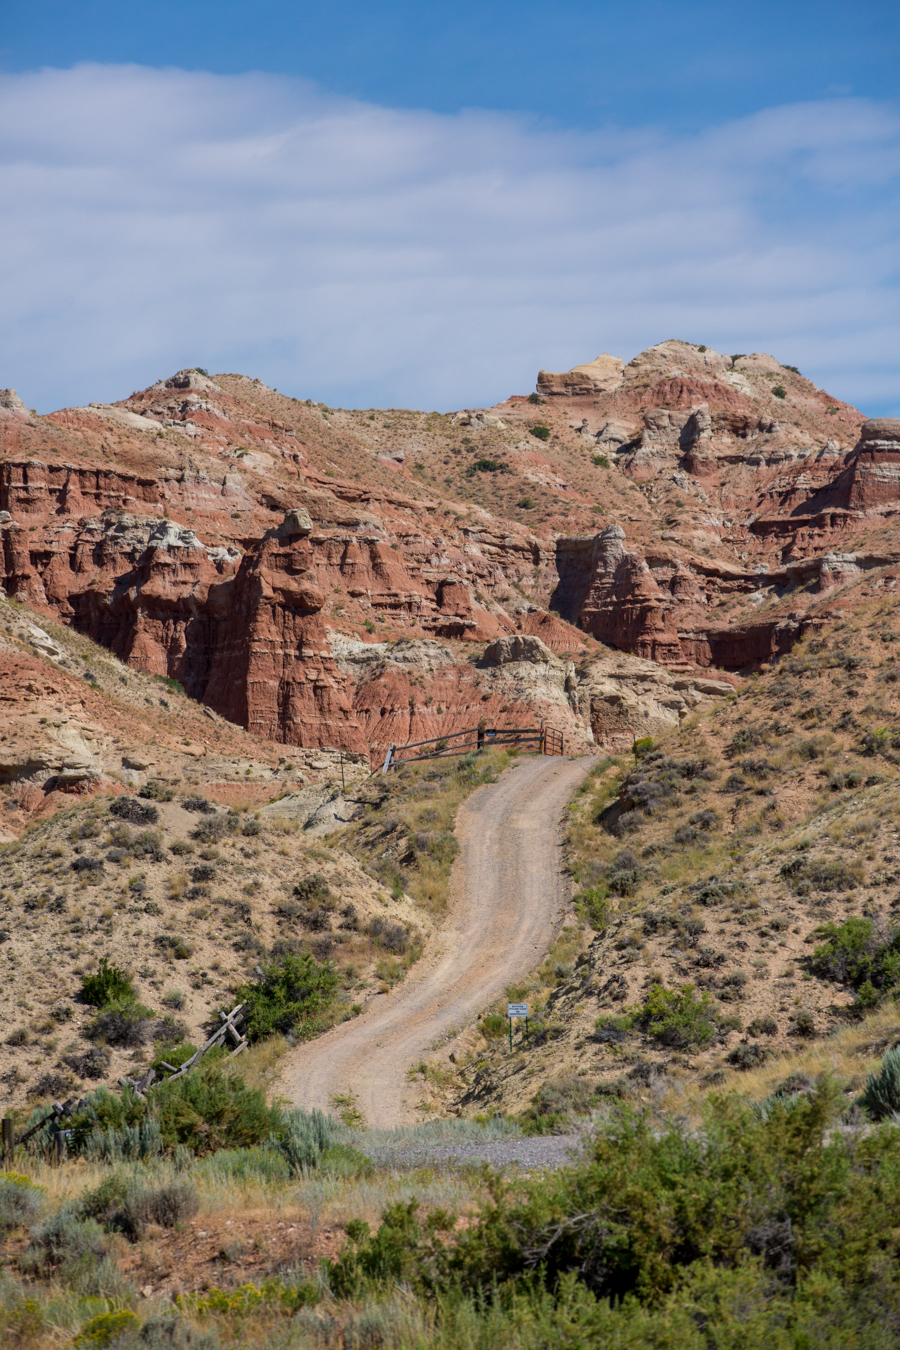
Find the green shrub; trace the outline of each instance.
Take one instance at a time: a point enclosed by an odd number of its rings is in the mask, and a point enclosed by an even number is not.
[[[96,1161],[114,1162],[152,1157],[162,1151],[162,1139],[158,1123],[151,1113],[149,1104],[126,1087],[120,1094],[101,1087],[86,1097],[70,1120],[72,1131],[69,1143],[70,1151]]]
[[[737,1097],[712,1099],[701,1129],[679,1123],[661,1127],[657,1119],[624,1110],[587,1143],[585,1160],[547,1175],[493,1186],[479,1213],[449,1244],[442,1235],[453,1219],[441,1213],[424,1222],[414,1202],[388,1207],[375,1234],[361,1221],[347,1226],[348,1241],[338,1258],[324,1263],[328,1282],[336,1297],[360,1299],[401,1285],[436,1301],[439,1319],[453,1319],[446,1295],[470,1300],[467,1339],[441,1340],[440,1345],[517,1345],[533,1350],[586,1350],[590,1346],[695,1350],[796,1350],[803,1345],[886,1349],[894,1342],[900,1278],[885,1236],[900,1224],[896,1130],[881,1128],[862,1141],[832,1130],[841,1094],[825,1081],[809,1094],[788,1101],[772,1099],[762,1114]],[[515,1325],[499,1320],[515,1310]]]
[[[656,983],[651,989],[644,1003],[634,1014],[634,1024],[646,1034],[662,1044],[676,1048],[707,1045],[717,1033],[712,999],[707,992],[698,993],[693,985],[687,984],[671,991]]]
[[[782,399],[786,399],[786,391],[784,387],[780,385],[775,385],[772,390],[773,394],[776,398]]]
[[[283,1129],[284,1117],[278,1107],[269,1107],[261,1090],[249,1088],[240,1076],[206,1059],[184,1077],[162,1082],[143,1100],[127,1088],[120,1094],[101,1089],[89,1096],[71,1118],[72,1134],[70,1145],[73,1152],[100,1159],[136,1158],[182,1146],[199,1155],[222,1148],[241,1148],[263,1143]]]
[[[183,1078],[164,1082],[150,1094],[149,1107],[158,1123],[164,1147],[170,1150],[183,1145],[199,1155],[225,1147],[245,1147],[264,1142],[273,1133],[282,1129],[283,1117],[279,1108],[267,1106],[262,1090],[247,1087],[243,1079],[211,1062],[202,1062]]]
[[[106,1249],[106,1238],[100,1225],[93,1219],[81,1220],[71,1206],[64,1206],[32,1230],[30,1244],[20,1258],[20,1266],[25,1273],[45,1276],[58,1271],[62,1274],[71,1273],[73,1269],[101,1259]]]
[[[610,467],[610,462],[608,458],[605,454],[596,454],[592,456],[592,462],[595,466],[607,469]]]
[[[120,1048],[134,1048],[145,1043],[154,1015],[150,1009],[130,998],[118,998],[104,1004],[85,1029],[85,1035]]]
[[[243,1003],[248,1037],[253,1042],[278,1032],[291,1033],[305,1040],[327,1027],[339,980],[337,972],[330,962],[319,963],[309,952],[299,956],[289,954],[265,968],[261,977],[253,983],[242,986],[236,991],[236,1001]]]
[[[610,906],[608,898],[608,887],[602,883],[597,886],[586,888],[577,893],[574,899],[574,905],[576,912],[583,921],[589,923],[591,927],[598,931],[602,931],[608,922],[610,915]]]
[[[288,1164],[292,1174],[299,1175],[320,1165],[326,1152],[334,1144],[335,1124],[319,1111],[308,1113],[298,1109],[286,1115],[277,1138],[278,1147]]]
[[[45,1205],[45,1193],[43,1188],[37,1185],[27,1176],[11,1172],[0,1172],[0,1234],[18,1226],[28,1224],[36,1219]]]
[[[122,1337],[130,1341],[129,1333],[138,1331],[140,1327],[140,1320],[134,1312],[126,1309],[98,1314],[85,1324],[71,1342],[71,1346],[79,1350],[101,1350],[114,1344],[119,1345],[123,1343]]]
[[[293,892],[296,897],[307,905],[320,904],[331,897],[331,890],[325,878],[320,873],[314,873],[304,878],[294,886]]]
[[[171,1046],[167,1046],[157,1054],[153,1061],[153,1067],[159,1075],[167,1071],[162,1067],[163,1061],[175,1069],[179,1068],[196,1053],[198,1047],[188,1042]]]
[[[97,972],[82,978],[81,998],[83,1002],[96,1007],[101,1007],[116,1000],[134,1000],[135,992],[131,979],[115,964],[110,964],[107,957],[102,957]]]
[[[509,1020],[499,1013],[488,1013],[478,1024],[478,1029],[487,1041],[501,1039],[509,1034]]]
[[[383,1212],[380,1226],[373,1236],[365,1220],[354,1219],[345,1225],[348,1242],[337,1261],[325,1260],[323,1266],[331,1289],[338,1297],[355,1298],[368,1287],[381,1287],[400,1282],[415,1271],[419,1259],[428,1249],[428,1239],[438,1232],[452,1229],[453,1218],[442,1211],[433,1211],[422,1226],[417,1217],[418,1201],[414,1200],[392,1204]]]
[[[851,985],[858,992],[854,1008],[861,1010],[873,1006],[891,991],[900,986],[900,933],[879,934],[870,920],[854,916],[839,924],[829,922],[815,930],[815,937],[825,939],[814,951],[809,963],[811,971],[821,978]]]
[[[878,1071],[869,1075],[860,1102],[871,1118],[877,1121],[900,1113],[900,1047],[895,1047],[885,1053]]]
[[[502,461],[485,457],[479,457],[472,462],[466,471],[470,475],[477,473],[490,473],[494,474],[499,473],[508,474],[513,472],[509,465]]]
[[[529,429],[531,435],[544,442],[549,441],[551,434],[550,428],[543,424],[534,424]]]

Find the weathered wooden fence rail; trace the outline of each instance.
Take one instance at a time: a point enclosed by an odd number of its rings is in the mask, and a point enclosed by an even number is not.
[[[397,765],[429,759],[462,755],[471,751],[498,745],[513,745],[531,747],[539,754],[560,755],[564,754],[564,740],[562,732],[542,725],[538,728],[493,728],[479,727],[399,746],[392,744],[385,750],[371,749],[370,754],[370,767],[374,773],[381,762],[381,773],[385,774]],[[410,755],[409,751],[421,751]]]
[[[243,1004],[239,1004],[229,1013],[218,1013],[222,1024],[191,1057],[178,1067],[160,1060],[160,1067],[167,1072],[160,1076],[152,1066],[141,1079],[124,1077],[118,1078],[118,1086],[123,1089],[127,1087],[144,1101],[149,1088],[185,1076],[207,1052],[230,1041],[233,1046],[231,1058],[248,1048],[247,1036],[238,1029],[244,1020]],[[15,1148],[30,1139],[48,1124],[54,1121],[59,1126],[82,1106],[82,1100],[69,1099],[66,1103],[54,1103],[47,1115],[23,1134],[16,1138],[14,1121],[9,1116],[2,1119],[2,1151],[4,1164],[8,1167],[12,1164]],[[68,1133],[63,1127],[54,1131],[51,1149],[52,1161],[59,1162],[65,1158]]]
[[[247,1048],[248,1044],[247,1038],[237,1029],[244,1019],[243,1004],[238,1004],[229,1014],[219,1013],[221,1025],[195,1053],[180,1066],[174,1066],[160,1060],[160,1067],[166,1071],[165,1076],[158,1076],[153,1068],[139,1080],[122,1077],[118,1081],[120,1087],[128,1086],[139,1096],[143,1097],[150,1087],[182,1077],[211,1049],[225,1045],[226,1039],[231,1041],[234,1047],[231,1053],[232,1058]]]

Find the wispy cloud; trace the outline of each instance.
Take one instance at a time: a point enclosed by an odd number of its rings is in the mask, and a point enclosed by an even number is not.
[[[726,350],[769,350],[870,411],[900,407],[900,212],[900,120],[895,109],[859,99],[780,107],[688,138],[610,129],[587,135],[476,109],[456,116],[388,109],[334,98],[298,82],[262,75],[230,77],[137,67],[84,66],[0,79],[0,154],[5,245],[0,256],[4,320],[0,334],[0,379],[40,408],[121,395],[186,363],[247,372],[292,393],[337,403],[451,407],[478,404],[531,388],[538,367],[565,368],[604,349],[627,356],[654,341],[678,335]]]

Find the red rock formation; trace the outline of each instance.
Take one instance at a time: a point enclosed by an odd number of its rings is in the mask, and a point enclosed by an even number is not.
[[[900,486],[900,425],[883,419],[865,424],[852,451],[862,417],[769,356],[729,357],[685,343],[667,341],[623,364],[608,357],[558,377],[542,374],[549,441],[531,438],[536,409],[521,396],[506,402],[499,414],[362,416],[287,399],[254,380],[184,370],[117,405],[94,405],[37,418],[10,391],[0,396],[0,531],[4,588],[96,638],[133,665],[179,679],[193,696],[266,736],[301,745],[361,749],[366,740],[425,735],[469,722],[480,707],[493,719],[527,718],[538,695],[503,697],[456,646],[518,633],[540,637],[551,651],[567,653],[602,642],[667,665],[740,669],[783,652],[802,630],[811,599],[897,557],[886,538],[860,543],[861,530],[879,528],[896,513]],[[440,640],[453,658],[439,667],[409,671],[389,662],[378,676],[335,655],[339,638]],[[464,478],[462,491],[503,506],[465,506],[443,487],[481,445],[500,455],[511,474]],[[542,501],[540,534],[512,516],[536,503],[508,494],[516,475]],[[415,434],[393,441],[404,418],[416,420]]]

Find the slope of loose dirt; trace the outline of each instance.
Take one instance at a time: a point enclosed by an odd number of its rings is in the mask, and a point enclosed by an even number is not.
[[[353,1098],[370,1126],[388,1127],[414,1120],[416,1091],[407,1082],[407,1070],[438,1041],[456,1031],[504,988],[506,982],[540,960],[551,938],[564,901],[559,822],[568,799],[593,762],[583,759],[536,759],[511,767],[497,784],[475,792],[459,813],[457,831],[462,850],[455,872],[455,895],[450,916],[414,975],[399,990],[374,1001],[365,1015],[298,1049],[290,1057],[281,1076],[280,1088],[292,1102],[307,1108],[330,1109],[336,1096]]]

